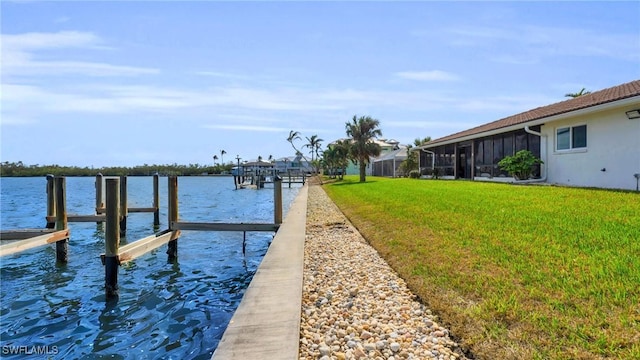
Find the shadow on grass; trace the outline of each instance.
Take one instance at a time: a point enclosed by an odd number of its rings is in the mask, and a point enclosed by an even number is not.
[[[360,185],[366,185],[371,183],[375,183],[378,181],[374,180],[368,180],[365,182],[354,181],[348,180],[338,180],[327,185],[332,186],[341,186]]]

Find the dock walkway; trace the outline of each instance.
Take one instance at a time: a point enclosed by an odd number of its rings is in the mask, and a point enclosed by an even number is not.
[[[299,352],[302,286],[303,282],[303,268],[308,186],[303,186],[295,199],[244,295],[211,359],[221,360],[270,359],[297,359]]]

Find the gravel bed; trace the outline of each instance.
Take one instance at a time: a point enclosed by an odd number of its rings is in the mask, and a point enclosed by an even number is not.
[[[308,197],[302,311],[299,359],[440,359],[445,360],[466,359],[459,347],[449,336],[449,331],[439,325],[429,309],[420,303],[404,282],[363,238],[328,197],[320,186],[310,185]]]

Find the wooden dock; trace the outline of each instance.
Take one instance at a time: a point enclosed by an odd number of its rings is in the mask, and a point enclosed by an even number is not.
[[[7,244],[0,245],[0,256],[12,255],[33,248],[53,243],[56,243],[56,261],[64,263],[68,261],[68,245],[70,233],[66,211],[66,182],[64,177],[59,177],[47,176],[47,190],[49,197],[58,199],[54,202],[48,202],[47,207],[47,212],[54,212],[56,215],[48,221],[46,229],[23,229],[4,231],[0,233],[0,240],[17,240]]]
[[[120,239],[126,229],[126,217],[129,212],[154,212],[154,225],[159,225],[159,215],[158,176],[154,176],[154,206],[145,208],[130,208],[126,206],[127,202],[126,177],[113,177],[105,178],[100,173],[96,178],[96,214],[80,215],[68,215],[66,208],[66,190],[64,177],[47,177],[47,202],[46,229],[24,229],[4,231],[0,232],[0,240],[14,240],[0,246],[0,256],[14,255],[30,249],[48,244],[56,243],[56,259],[60,262],[68,262],[68,246],[71,233],[68,222],[93,222],[105,224],[105,252],[99,256],[105,268],[105,292],[107,300],[118,296],[118,267],[123,263],[132,261],[140,256],[167,243],[168,262],[176,261],[178,254],[178,240],[183,230],[196,231],[235,231],[244,233],[243,252],[245,252],[247,232],[277,232],[282,221],[282,180],[278,177],[274,178],[274,223],[209,223],[180,221],[178,207],[178,176],[168,176],[168,228],[120,247]]]
[[[305,184],[307,176],[304,172],[290,170],[285,173],[280,173],[277,169],[270,167],[255,167],[249,163],[240,166],[237,174],[233,175],[235,187],[236,190],[241,189],[262,189],[267,184],[273,183],[276,181],[287,183],[290,189],[292,184]]]
[[[269,231],[276,232],[282,222],[282,202],[281,181],[276,181],[274,187],[274,223],[210,223],[179,221],[178,200],[178,178],[171,175],[168,179],[168,229],[135,241],[119,248],[120,236],[120,220],[121,216],[119,212],[122,208],[120,203],[118,179],[107,179],[106,208],[105,253],[101,254],[100,258],[105,267],[105,294],[107,299],[118,297],[119,293],[118,286],[118,267],[123,263],[131,261],[140,256],[167,243],[168,262],[176,261],[178,254],[178,241],[182,230],[201,231],[236,231],[244,233],[243,246],[243,254],[245,251],[246,233],[256,231]]]

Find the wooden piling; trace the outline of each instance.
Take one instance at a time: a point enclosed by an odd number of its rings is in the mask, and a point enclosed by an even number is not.
[[[118,297],[119,293],[118,282],[118,271],[119,261],[118,257],[120,237],[120,190],[119,179],[106,179],[106,218],[105,241],[105,256],[104,260],[105,270],[105,294],[107,299]]]
[[[120,227],[119,229],[121,237],[126,235],[127,222],[128,212],[127,185],[127,176],[120,176],[120,197],[119,201],[120,207]]]
[[[46,175],[47,183],[46,187],[47,201],[46,229],[51,229],[55,228],[55,219],[55,212],[56,208],[55,199],[55,194],[54,175]]]
[[[279,176],[275,175],[274,178],[274,224],[281,224],[283,216],[282,197],[282,180]]]
[[[66,208],[66,181],[64,177],[54,177],[56,213],[55,229],[58,231],[66,230],[68,226]],[[69,239],[65,238],[56,242],[56,258],[58,262],[65,263],[68,261],[68,245]]]
[[[95,184],[96,194],[96,205],[95,203],[96,210],[96,214],[100,214],[102,208],[103,209],[104,208],[103,197],[103,176],[100,172],[96,176]]]
[[[169,176],[168,181],[168,221],[170,230],[174,230],[174,222],[178,222],[178,182],[177,176]],[[168,242],[168,248],[167,252],[168,256],[168,261],[174,261],[177,257],[178,248],[177,247],[177,239]]]
[[[160,204],[159,195],[159,174],[154,174],[153,179],[153,207],[155,208],[154,215],[154,226],[159,226],[160,224],[160,207],[159,202]]]

